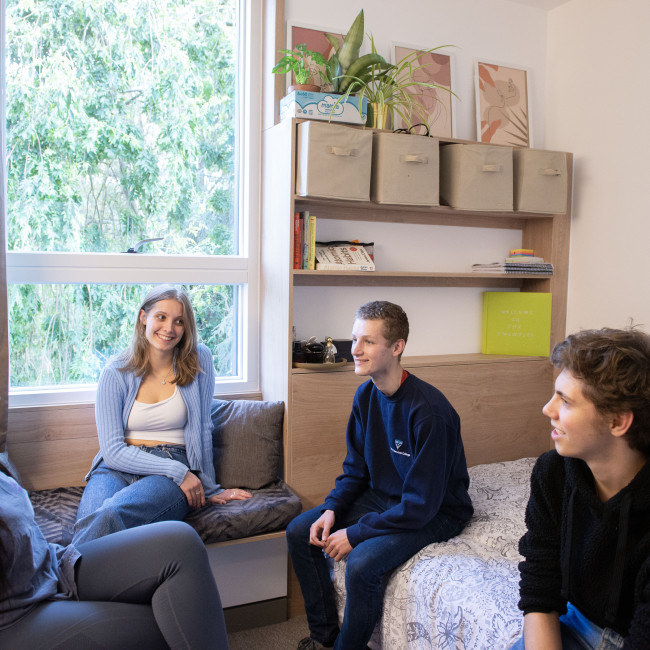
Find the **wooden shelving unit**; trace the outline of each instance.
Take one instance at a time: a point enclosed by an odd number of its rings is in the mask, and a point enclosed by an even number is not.
[[[570,190],[566,214],[549,214],[455,210],[447,206],[429,207],[378,204],[374,202],[305,197],[295,195],[296,126],[301,120],[287,120],[268,129],[264,135],[264,174],[262,228],[262,326],[267,335],[271,333],[275,345],[262,347],[262,390],[264,398],[285,400],[287,407],[285,475],[291,485],[301,490],[293,475],[292,443],[295,426],[293,403],[294,378],[306,376],[310,371],[294,373],[291,367],[291,343],[294,287],[374,287],[378,286],[515,288],[525,291],[551,292],[553,296],[551,339],[553,343],[563,338],[565,332],[570,222]],[[517,229],[522,231],[522,244],[554,264],[554,276],[541,276],[530,274],[495,274],[464,272],[423,272],[393,271],[357,272],[292,270],[292,214],[306,209],[324,219],[383,222],[440,226]],[[448,358],[458,365],[463,358],[478,364],[482,355],[431,356],[426,363],[439,366]],[[572,154],[567,154],[567,170],[572,170]],[[495,363],[495,358],[487,357],[488,364]],[[462,140],[446,140],[443,142],[466,142]]]
[[[306,509],[320,503],[340,472],[345,452],[345,430],[355,389],[360,382],[353,370],[353,364],[329,372],[292,369],[291,352],[294,305],[294,287],[369,287],[373,286],[517,288],[524,291],[553,293],[551,334],[552,344],[565,336],[570,220],[571,175],[566,214],[458,211],[448,207],[414,207],[296,196],[295,191],[296,120],[286,120],[263,132],[263,195],[261,267],[261,325],[265,341],[274,341],[261,347],[262,397],[285,401],[285,479],[299,494]],[[306,210],[318,214],[318,218],[430,225],[433,233],[437,226],[516,229],[522,231],[522,244],[554,264],[554,276],[489,274],[465,272],[349,272],[292,270],[293,213]],[[468,463],[490,462],[491,450],[495,438],[512,437],[511,459],[538,454],[549,448],[548,424],[540,409],[552,392],[552,369],[547,359],[535,357],[510,357],[473,354],[455,354],[404,358],[403,365],[442,390],[460,413]],[[572,168],[572,154],[566,154],[569,173]],[[298,600],[290,584],[290,602]]]

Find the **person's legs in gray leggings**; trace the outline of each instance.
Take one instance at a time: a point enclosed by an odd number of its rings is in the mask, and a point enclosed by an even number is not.
[[[13,626],[0,632],[0,646],[15,649],[55,648],[59,650],[122,649],[152,650],[162,648],[201,650],[206,648],[227,650],[228,644],[220,597],[210,569],[205,547],[194,530],[184,522],[163,522],[126,530],[80,545],[81,558],[76,567],[76,579],[80,601],[45,602]]]

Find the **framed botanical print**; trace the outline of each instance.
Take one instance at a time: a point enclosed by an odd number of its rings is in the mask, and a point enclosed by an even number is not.
[[[475,61],[475,73],[477,128],[478,141],[520,147],[531,147],[531,126],[528,83],[528,70],[480,60]]]

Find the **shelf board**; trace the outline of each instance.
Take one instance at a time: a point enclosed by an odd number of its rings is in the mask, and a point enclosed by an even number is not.
[[[380,286],[443,287],[471,287],[520,288],[524,286],[524,281],[529,279],[540,280],[549,279],[553,276],[542,276],[530,274],[460,273],[438,272],[383,272],[292,270],[294,286]]]
[[[419,356],[404,356],[401,361],[402,367],[409,369],[436,366],[449,366],[502,363],[548,362],[548,357],[533,356],[489,355],[478,353],[467,353],[465,354],[431,355]],[[348,362],[345,366],[337,367],[327,370],[313,370],[302,368],[293,368],[291,372],[295,375],[331,372],[354,372],[354,363]]]
[[[308,210],[320,218],[367,221],[406,223],[429,225],[446,225],[450,226],[511,229],[523,229],[526,223],[531,220],[552,219],[553,215],[547,214],[512,212],[482,212],[459,210],[446,206],[417,206],[382,204],[366,201],[352,201],[337,199],[306,197],[294,195],[295,211]]]

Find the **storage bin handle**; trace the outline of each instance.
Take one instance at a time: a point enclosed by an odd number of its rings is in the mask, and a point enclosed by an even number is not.
[[[428,157],[422,154],[405,154],[400,156],[400,162],[404,162],[409,163],[411,162],[416,163],[424,163],[424,164],[428,163]]]
[[[561,171],[560,169],[548,168],[543,168],[538,170],[538,174],[540,175],[547,176],[557,176],[561,175]]]
[[[358,156],[358,150],[354,149],[332,146],[330,146],[329,149],[330,153],[336,156],[345,156],[347,157]]]
[[[484,164],[482,168],[482,171],[487,172],[501,172],[502,170],[502,165],[494,163],[495,164]]]

